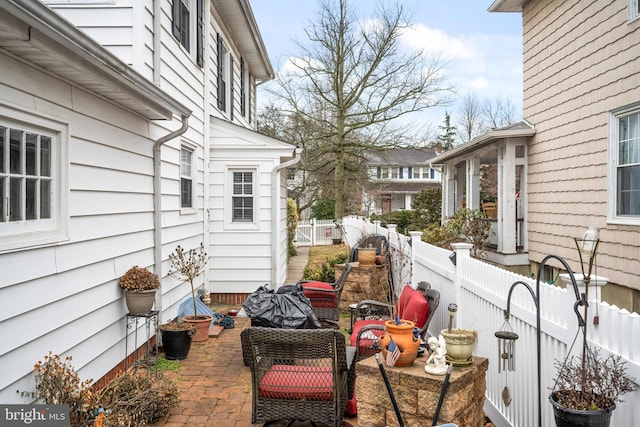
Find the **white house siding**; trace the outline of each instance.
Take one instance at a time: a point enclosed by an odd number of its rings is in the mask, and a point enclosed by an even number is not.
[[[638,227],[607,224],[607,185],[608,111],[640,100],[638,77],[640,70],[640,20],[627,24],[627,0],[616,0],[611,2],[571,0],[567,1],[526,2],[523,7],[524,41],[524,116],[537,130],[528,147],[529,251],[531,259],[538,262],[547,254],[557,254],[569,259],[576,268],[578,263],[573,237],[580,237],[588,225],[601,228],[597,274],[609,278],[611,282],[640,290],[640,251],[638,245],[640,234]]]
[[[212,123],[211,144],[209,220],[211,256],[208,288],[211,293],[250,293],[263,284],[272,284],[273,251],[277,254],[276,286],[282,285],[286,276],[286,180],[285,171],[279,171],[274,182],[281,187],[275,191],[279,194],[276,206],[280,213],[274,214],[272,202],[272,171],[281,163],[281,159],[288,160],[293,156],[294,146],[215,118]],[[229,179],[230,169],[255,170],[257,186],[255,220],[253,224],[232,224],[230,220],[231,192]],[[274,241],[274,221],[278,221],[279,227]]]
[[[74,365],[82,378],[99,378],[124,359],[125,304],[116,280],[132,265],[153,266],[153,185],[152,139],[166,132],[141,118],[4,54],[0,54],[0,105],[18,106],[31,114],[42,115],[67,123],[70,134],[68,149],[69,223],[67,240],[53,246],[26,248],[0,254],[0,302],[0,334],[5,341],[0,349],[0,401],[7,403],[25,402],[15,390],[33,391],[31,372],[34,363],[50,351],[63,355],[72,355]]]

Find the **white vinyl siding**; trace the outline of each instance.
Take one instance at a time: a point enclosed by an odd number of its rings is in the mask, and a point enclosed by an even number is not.
[[[68,132],[66,123],[56,122],[33,112],[26,111],[22,112],[0,105],[0,234],[3,238],[0,244],[0,250],[12,249],[60,241],[67,238],[67,181],[66,177],[67,161]]]

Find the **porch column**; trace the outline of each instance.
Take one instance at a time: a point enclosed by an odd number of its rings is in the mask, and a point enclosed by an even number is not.
[[[455,167],[452,163],[448,163],[443,166],[442,189],[442,200],[443,204],[442,209],[442,222],[447,217],[451,216],[455,211]]]
[[[498,149],[498,228],[498,251],[507,254],[512,254],[516,253],[516,149],[516,141],[512,140],[506,140],[503,146]]]
[[[476,157],[466,160],[467,169],[466,190],[466,207],[470,209],[481,209],[480,202],[480,159]]]
[[[461,166],[455,168],[455,200],[454,211],[459,208],[461,208],[464,200],[463,196],[464,196],[465,183],[466,179],[466,162]]]

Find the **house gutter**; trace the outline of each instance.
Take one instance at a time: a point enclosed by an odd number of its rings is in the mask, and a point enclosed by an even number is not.
[[[275,290],[278,286],[277,282],[278,278],[278,256],[280,252],[278,233],[279,230],[278,225],[280,220],[278,207],[280,192],[280,186],[278,181],[279,173],[281,170],[297,164],[301,160],[302,148],[296,147],[294,152],[296,156],[291,160],[274,167],[272,171],[272,192],[271,196],[272,206],[272,221],[271,270],[272,277],[271,282],[271,288]]]
[[[153,232],[154,252],[154,272],[162,279],[162,229],[161,218],[162,214],[161,203],[161,148],[163,144],[185,133],[189,127],[188,121],[189,115],[182,115],[182,124],[180,128],[156,140],[153,147],[153,211],[153,220],[154,228]],[[159,321],[162,322],[162,291],[156,293],[156,299],[155,301],[156,309],[159,313]]]

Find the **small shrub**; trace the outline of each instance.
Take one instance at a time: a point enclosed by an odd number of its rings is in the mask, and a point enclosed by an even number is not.
[[[465,242],[473,245],[470,252],[471,256],[477,258],[482,258],[486,251],[489,233],[491,227],[491,223],[482,219],[483,215],[478,209],[458,209],[451,217],[447,218],[442,226],[431,224],[423,231],[422,240],[428,243],[448,249],[451,249],[451,243],[460,242]]]
[[[309,280],[332,283],[335,282],[335,265],[348,262],[349,254],[340,254],[333,257],[329,258],[324,262],[315,267],[308,266],[304,268],[303,276],[303,280]]]
[[[82,381],[71,364],[72,357],[68,355],[63,361],[59,355],[55,355],[51,352],[44,356],[44,361],[38,361],[34,366],[36,390],[36,397],[47,404],[69,404],[70,425],[75,426],[87,425],[93,418],[92,410],[97,406],[96,396],[91,387],[92,379]]]
[[[137,266],[132,266],[119,280],[119,285],[124,290],[133,291],[137,292],[138,291],[151,290],[159,288],[160,282],[157,274],[150,271],[146,268],[142,268]]]

